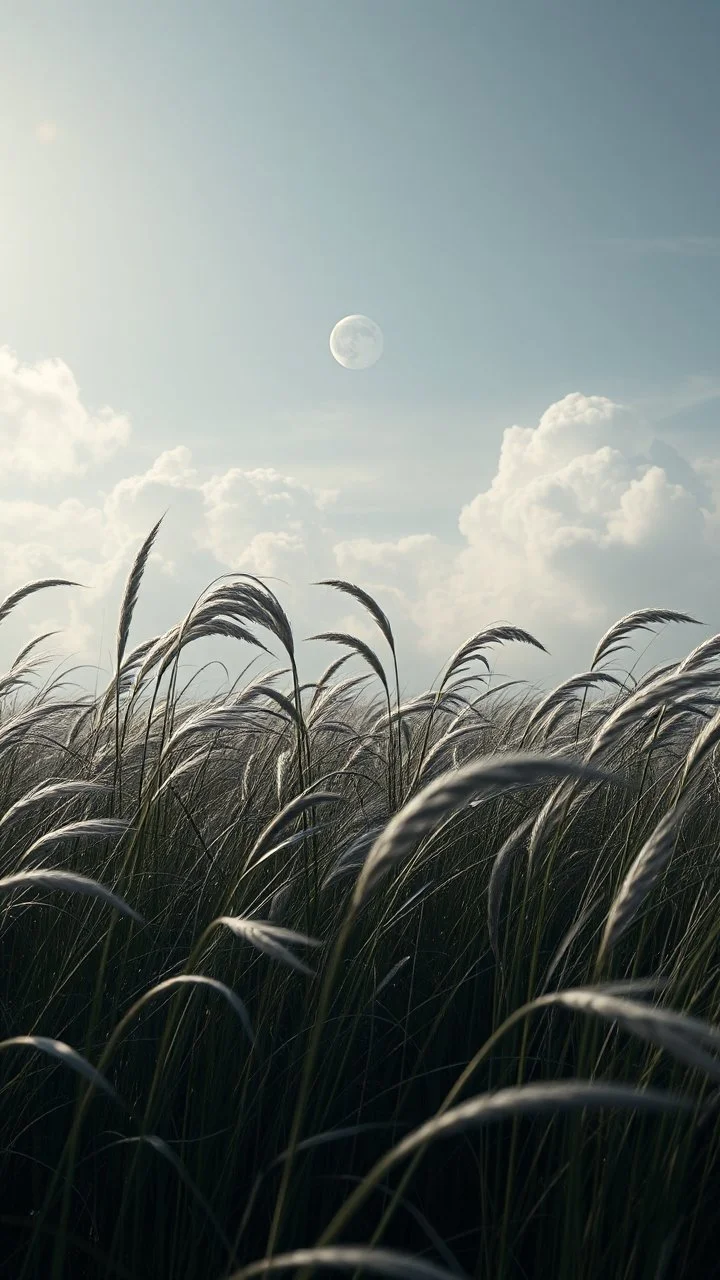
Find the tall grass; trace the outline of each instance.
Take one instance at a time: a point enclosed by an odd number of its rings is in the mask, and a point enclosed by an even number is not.
[[[487,627],[458,649],[435,689],[405,702],[391,622],[367,591],[339,579],[326,582],[369,613],[390,653],[390,676],[377,649],[347,633],[323,633],[344,651],[315,683],[301,686],[293,631],[278,596],[256,577],[232,574],[211,585],[177,627],[130,648],[131,623],[157,524],[135,557],[121,607],[114,675],[96,698],[60,699],[61,681],[43,685],[39,643],[26,646],[0,684],[0,1088],[2,1092],[0,1270],[11,1278],[221,1279],[278,1272],[400,1276],[654,1280],[717,1274],[720,1070],[720,811],[714,755],[720,736],[720,638],[704,642],[685,659],[635,681],[625,670],[635,634],[692,618],[666,609],[637,610],[606,632],[584,670],[539,699],[516,683],[496,684],[490,658],[499,645],[540,643],[518,627]],[[193,642],[214,634],[280,665],[250,679],[249,668],[226,696],[195,703],[180,684],[179,659]],[[0,621],[30,593],[61,581],[32,583],[0,605]]]

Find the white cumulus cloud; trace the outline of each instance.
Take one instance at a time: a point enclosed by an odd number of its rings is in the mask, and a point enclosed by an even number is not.
[[[563,669],[583,664],[598,633],[621,614],[645,605],[676,607],[704,616],[714,605],[709,583],[715,580],[720,545],[711,488],[717,474],[708,462],[696,469],[665,445],[665,465],[658,465],[648,429],[627,410],[606,398],[575,393],[550,406],[535,427],[510,426],[504,433],[493,482],[461,509],[458,524],[462,545],[433,562],[444,570],[428,586],[423,555],[408,556],[408,538],[389,544],[365,540],[352,545],[353,567],[357,575],[396,585],[401,576],[410,616],[424,645],[435,653],[448,650],[450,637],[457,640],[501,618],[532,630],[559,657]],[[541,673],[543,659],[521,660]],[[349,547],[336,548],[341,560],[348,560]],[[413,549],[429,550],[430,544],[420,542]]]
[[[129,441],[130,423],[126,416],[104,407],[93,413],[83,404],[77,383],[69,367],[61,359],[45,359],[32,363],[22,363],[9,347],[0,348],[0,467],[4,473],[15,473],[30,479],[48,479],[80,473],[110,457]]]

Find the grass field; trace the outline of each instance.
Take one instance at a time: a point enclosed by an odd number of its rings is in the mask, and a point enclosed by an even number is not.
[[[640,1280],[720,1275],[717,1099],[720,1080],[720,811],[714,753],[720,737],[720,637],[703,643],[682,661],[633,679],[634,645],[646,632],[691,621],[671,611],[643,609],[610,629],[583,671],[542,699],[490,677],[499,646],[539,642],[509,625],[481,631],[453,657],[433,691],[402,704],[391,625],[372,599],[350,584],[331,583],[377,624],[378,647],[333,632],[337,658],[315,685],[300,687],[291,626],[275,594],[255,578],[239,575],[216,582],[177,628],[131,649],[131,619],[157,527],[138,554],[121,605],[115,678],[98,698],[69,700],[62,684],[42,686],[38,647],[26,649],[0,684],[0,1087],[2,1091],[0,1272],[10,1278],[171,1280],[293,1274]],[[258,678],[248,671],[224,699],[197,704],[178,674],[197,639],[218,634],[269,668]],[[43,584],[33,584],[0,606],[0,620]]]

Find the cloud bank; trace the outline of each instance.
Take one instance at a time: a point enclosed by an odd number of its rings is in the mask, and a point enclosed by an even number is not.
[[[341,538],[333,527],[333,512],[342,510],[342,495],[312,487],[271,467],[203,472],[185,445],[160,453],[149,468],[131,474],[132,431],[127,417],[107,407],[95,412],[84,404],[73,374],[60,359],[24,364],[4,348],[0,352],[0,460],[13,485],[0,500],[0,590],[6,593],[31,578],[58,574],[86,583],[86,591],[29,604],[15,639],[54,625],[67,629],[67,642],[84,660],[97,661],[104,636],[111,636],[123,581],[138,544],[165,509],[170,512],[150,564],[138,625],[163,629],[185,611],[208,580],[226,571],[245,571],[288,582],[277,587],[302,635],[351,620],[346,603],[307,585],[324,577],[345,576],[376,592],[398,627],[408,684],[420,685],[467,635],[502,619],[530,629],[552,651],[552,660],[523,652],[510,666],[547,681],[584,666],[599,633],[619,615],[646,604],[674,607],[696,613],[718,631],[715,584],[720,543],[716,496],[720,489],[720,459],[686,459],[629,411],[605,397],[570,394],[549,407],[536,425],[508,426],[500,440],[496,472],[489,487],[472,495],[458,513],[456,539],[444,541],[418,527],[399,538]],[[94,501],[83,501],[66,490],[76,476],[124,455],[126,473]]]

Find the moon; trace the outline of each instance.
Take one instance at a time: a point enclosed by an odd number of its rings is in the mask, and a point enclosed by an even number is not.
[[[369,368],[378,361],[383,351],[383,334],[378,324],[369,317],[359,314],[353,314],[341,319],[334,327],[330,335],[329,344],[331,353],[336,361],[347,369],[362,370]]]

